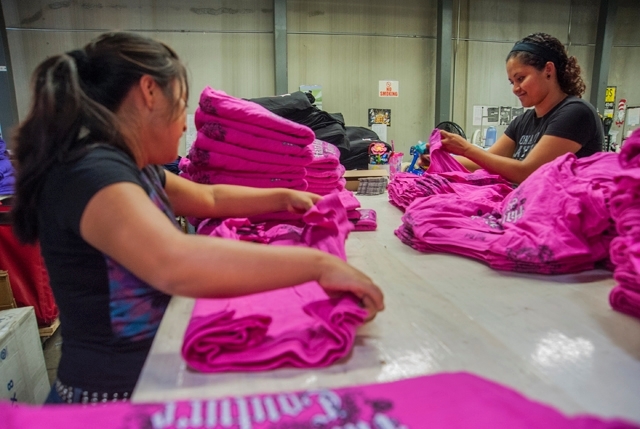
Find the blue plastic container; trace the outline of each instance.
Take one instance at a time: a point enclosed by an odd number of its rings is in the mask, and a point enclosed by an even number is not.
[[[497,131],[495,127],[490,125],[487,129],[486,134],[484,147],[487,148],[491,147],[496,141],[497,135]]]

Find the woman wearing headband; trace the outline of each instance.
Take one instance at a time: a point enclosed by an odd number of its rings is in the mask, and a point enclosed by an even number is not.
[[[604,135],[602,124],[593,106],[580,98],[585,91],[585,85],[580,75],[580,68],[575,57],[569,57],[562,43],[557,39],[545,33],[534,33],[517,42],[507,56],[506,67],[509,81],[513,87],[512,91],[519,99],[524,108],[533,107],[514,119],[494,145],[486,151],[470,143],[458,135],[441,131],[443,147],[449,152],[459,156],[459,161],[471,171],[482,168],[499,175],[514,183],[520,183],[541,166],[567,153],[574,153],[578,158],[589,156],[602,150]]]

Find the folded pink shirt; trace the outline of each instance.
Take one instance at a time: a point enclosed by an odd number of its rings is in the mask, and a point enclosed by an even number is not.
[[[250,161],[268,164],[303,166],[310,164],[312,160],[310,156],[295,156],[284,153],[275,153],[257,149],[252,149],[234,144],[216,140],[207,136],[204,132],[199,131],[192,147],[213,153],[218,153]]]
[[[297,286],[230,299],[197,299],[183,343],[182,354],[191,368],[204,372],[235,371],[262,371],[286,366],[303,367],[316,367],[328,365],[345,356],[351,349],[355,336],[355,330],[363,321],[365,313],[358,305],[354,296],[349,294],[331,300],[315,281]],[[289,225],[278,225],[260,236],[271,245],[288,245],[312,247],[346,258],[344,243],[349,232],[353,227],[347,218],[345,208],[339,195],[331,195],[323,199],[303,216],[304,227]],[[221,227],[213,230],[209,235],[241,240],[237,231],[239,224],[223,221]]]
[[[316,135],[309,129],[311,135],[305,132],[300,135],[291,135],[279,130],[272,129],[276,127],[264,128],[251,123],[239,122],[223,117],[210,114],[197,107],[195,115],[195,121],[196,129],[202,131],[208,136],[217,140],[232,142],[249,148],[259,149],[258,143],[266,143],[264,150],[280,153],[282,150],[286,153],[295,155],[301,152],[303,148],[309,146],[313,141]],[[250,138],[241,139],[242,136],[250,136]]]
[[[214,89],[210,87],[206,87],[202,92],[200,98],[199,105],[202,110],[207,113],[221,118],[225,118],[240,124],[245,124],[265,129],[276,131],[283,134],[298,137],[302,139],[312,138],[315,136],[312,130],[305,126],[276,115],[265,108],[255,103],[227,95],[224,91]]]

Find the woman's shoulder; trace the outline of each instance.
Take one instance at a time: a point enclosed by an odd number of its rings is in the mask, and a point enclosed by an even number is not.
[[[561,110],[587,111],[597,115],[596,111],[592,104],[583,99],[579,97],[573,96],[567,96],[559,105],[557,111]]]

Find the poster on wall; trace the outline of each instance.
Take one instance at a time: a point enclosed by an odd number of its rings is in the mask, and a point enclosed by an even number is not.
[[[390,121],[391,121],[391,109],[386,109],[368,108],[368,125],[370,126],[374,124],[383,124],[387,126],[391,125]]]
[[[500,106],[500,114],[499,125],[507,125],[511,122],[512,118],[512,108],[509,106]]]
[[[476,105],[473,108],[473,126],[490,125],[498,125],[500,117],[500,107],[496,106]]]
[[[518,116],[524,113],[524,108],[522,107],[512,107],[511,112],[511,120],[515,119]]]
[[[607,86],[605,94],[605,104],[603,116],[606,117],[613,118],[614,114],[615,105],[616,91],[617,86]]]
[[[379,97],[399,97],[399,81],[379,81]]]
[[[318,109],[322,110],[322,85],[300,85],[300,91],[307,93],[311,93],[315,100],[312,104],[316,106]]]

